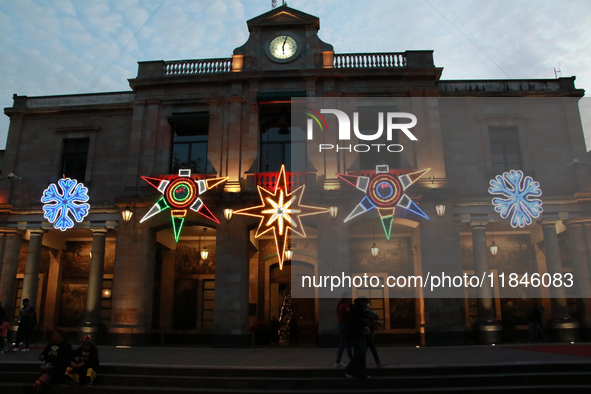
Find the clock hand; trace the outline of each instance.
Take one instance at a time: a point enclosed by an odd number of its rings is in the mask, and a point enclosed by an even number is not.
[[[283,52],[285,52],[285,49],[284,49],[287,38],[287,35],[284,40],[284,42],[282,48]]]

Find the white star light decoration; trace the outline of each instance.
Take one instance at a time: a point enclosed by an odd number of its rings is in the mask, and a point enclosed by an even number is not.
[[[261,218],[255,237],[257,238],[271,231],[274,236],[277,254],[279,261],[279,266],[282,270],[285,257],[285,251],[288,243],[289,233],[291,231],[305,238],[306,234],[303,226],[301,222],[301,217],[319,214],[329,212],[329,208],[314,207],[301,204],[301,200],[305,189],[305,185],[301,186],[292,192],[288,192],[284,166],[282,166],[274,192],[272,193],[260,186],[257,186],[262,205],[243,209],[233,212],[236,214],[257,217]]]

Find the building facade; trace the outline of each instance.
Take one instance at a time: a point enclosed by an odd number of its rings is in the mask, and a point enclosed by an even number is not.
[[[575,88],[574,77],[545,80],[440,80],[443,69],[434,65],[432,51],[409,51],[398,53],[339,54],[318,38],[319,19],[284,5],[248,21],[250,38],[225,59],[140,62],[137,77],[130,80],[131,91],[42,97],[14,96],[14,105],[4,111],[11,120],[2,173],[16,175],[0,181],[0,300],[16,320],[21,299],[27,297],[37,306],[40,331],[59,326],[75,331],[92,332],[113,344],[204,342],[219,346],[249,346],[252,326],[278,317],[289,308],[299,319],[301,340],[329,346],[336,336],[335,300],[320,298],[312,290],[307,298],[289,299],[292,272],[319,274],[332,259],[348,263],[353,273],[372,272],[377,275],[434,271],[442,262],[456,274],[478,275],[493,271],[573,273],[577,289],[540,289],[536,297],[499,293],[496,286],[470,291],[462,289],[453,297],[400,296],[394,289],[353,289],[353,295],[368,295],[385,325],[377,334],[383,341],[434,344],[464,344],[476,339],[484,343],[513,338],[526,331],[529,312],[540,305],[546,306],[545,319],[559,341],[585,337],[591,327],[590,294],[591,181],[578,105],[585,91]],[[292,97],[384,97],[405,99],[401,108],[424,115],[413,130],[420,141],[398,159],[348,152],[304,151],[304,165],[292,159],[295,129],[290,126]],[[291,187],[306,183],[306,191],[326,207],[339,206],[339,216],[319,215],[305,219],[307,238],[290,243],[294,257],[281,268],[272,236],[255,237],[258,219],[239,215],[224,220],[224,209],[238,210],[259,204],[257,185],[273,191],[281,165],[285,165]],[[429,167],[431,171],[414,185],[411,197],[432,220],[395,215],[390,240],[379,236],[380,254],[372,258],[370,248],[375,239],[357,234],[371,234],[375,216],[342,222],[360,200],[335,174],[370,176],[379,164],[388,164],[391,172],[406,173]],[[543,185],[545,210],[539,219],[525,228],[513,228],[495,212],[488,191],[490,178],[512,169],[522,170]],[[141,176],[169,180],[188,167],[195,181],[226,177],[226,181],[208,190],[201,198],[220,224],[192,212],[186,215],[178,243],[168,212],[140,222],[162,195]],[[90,210],[84,221],[65,231],[56,230],[45,218],[40,199],[47,186],[63,177],[76,179],[89,188]],[[515,108],[524,103],[534,109],[535,117]],[[492,257],[487,249],[494,240],[500,253]],[[336,135],[326,134],[326,143],[337,144]],[[445,204],[445,213],[439,217],[435,205]],[[133,211],[130,221],[123,220],[123,211]],[[286,54],[288,44],[297,48]]]

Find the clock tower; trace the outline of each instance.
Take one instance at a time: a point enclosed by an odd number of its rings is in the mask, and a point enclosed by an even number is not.
[[[333,46],[324,42],[317,35],[320,26],[319,18],[294,9],[287,6],[281,6],[246,22],[251,36],[242,47],[234,49],[234,60],[242,59],[242,71],[254,71],[310,69],[323,68],[323,53],[333,53]]]

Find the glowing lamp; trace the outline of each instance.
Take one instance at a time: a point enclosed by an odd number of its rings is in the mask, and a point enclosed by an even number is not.
[[[233,210],[230,208],[225,208],[223,212],[226,220],[229,221],[231,220],[233,214]]]
[[[205,261],[206,260],[207,260],[209,253],[206,247],[204,247],[200,253],[201,257],[201,259]]]
[[[287,249],[285,252],[285,260],[287,261],[291,261],[291,260],[293,256],[293,251],[291,249]]]
[[[443,217],[445,213],[446,206],[443,204],[440,203],[436,205],[435,208],[438,215],[438,216]]]
[[[493,240],[492,244],[489,249],[490,249],[490,251],[491,255],[496,256],[498,252],[498,247]]]
[[[111,290],[109,289],[103,289],[102,293],[102,297],[105,298],[110,298],[111,296]]]
[[[332,219],[335,219],[337,217],[338,213],[338,207],[336,206],[332,206],[329,208],[329,212]]]
[[[125,223],[128,223],[133,215],[133,211],[131,210],[129,206],[128,206],[121,212],[122,216],[122,217]]]
[[[374,258],[378,256],[379,250],[379,249],[374,242],[373,245],[370,250],[371,250],[371,253]]]

